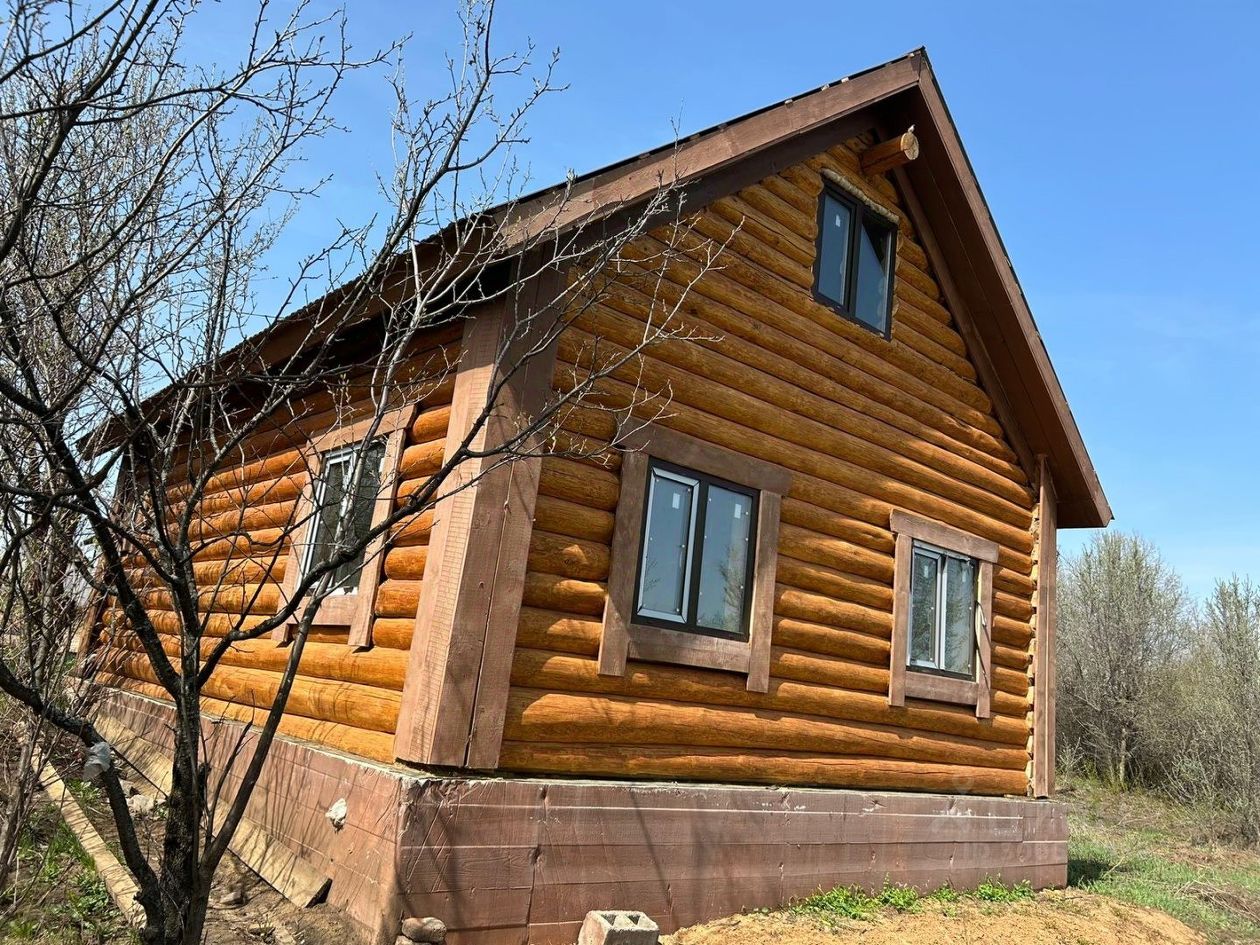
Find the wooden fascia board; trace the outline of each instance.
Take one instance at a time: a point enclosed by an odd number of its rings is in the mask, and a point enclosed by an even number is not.
[[[675,148],[660,149],[627,166],[617,166],[565,191],[547,192],[515,209],[518,239],[525,241],[542,229],[561,231],[640,202],[663,186],[695,181],[736,162],[742,162],[779,143],[825,127],[844,117],[918,85],[925,59],[920,52],[751,115],[679,143]]]
[[[924,147],[920,158],[904,169],[933,225],[939,242],[962,292],[968,296],[968,306],[1022,431],[1033,448],[1049,456],[1062,497],[1060,527],[1102,527],[1111,520],[1111,510],[1031,314],[930,67],[925,58],[917,95],[899,98],[899,122],[913,123]]]

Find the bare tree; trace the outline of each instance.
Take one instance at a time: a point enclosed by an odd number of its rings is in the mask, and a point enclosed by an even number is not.
[[[1237,576],[1217,582],[1207,599],[1193,639],[1185,655],[1161,678],[1153,709],[1144,724],[1152,758],[1148,778],[1153,786],[1182,802],[1206,805],[1225,813],[1233,827],[1250,843],[1260,842],[1260,733],[1255,724],[1260,707],[1260,587]]]
[[[645,347],[690,336],[678,321],[679,294],[657,292],[659,274],[684,255],[694,282],[721,249],[691,235],[680,217],[681,192],[666,179],[630,213],[609,220],[571,205],[572,183],[523,202],[524,176],[514,158],[531,106],[554,90],[554,57],[535,68],[528,52],[500,54],[492,43],[493,3],[466,0],[460,11],[464,43],[448,62],[449,87],[423,102],[405,88],[401,45],[356,59],[346,44],[343,17],[315,17],[301,0],[285,11],[258,0],[237,49],[215,49],[212,65],[198,65],[190,54],[200,26],[196,7],[176,0],[105,0],[91,7],[36,0],[9,0],[7,29],[0,44],[0,167],[6,194],[0,212],[0,425],[24,444],[24,461],[43,472],[30,482],[0,478],[0,500],[35,508],[64,547],[91,550],[71,565],[113,616],[94,664],[103,673],[134,666],[174,704],[174,750],[160,862],[145,858],[115,769],[102,776],[126,864],[139,882],[144,942],[199,942],[211,883],[248,802],[281,720],[313,620],[337,573],[454,490],[504,465],[545,451],[596,459],[664,408],[669,392],[644,387],[635,373]],[[311,486],[299,442],[313,429],[370,420],[349,464],[347,491],[365,488],[374,433],[392,408],[422,400],[447,381],[456,364],[432,341],[490,303],[506,307],[509,327],[492,354],[493,380],[467,435],[436,472],[371,528],[351,520],[349,509],[311,509],[335,525],[275,607],[263,606],[301,522],[295,514],[259,532],[251,507]],[[260,312],[255,286],[297,205],[319,188],[301,185],[293,167],[311,141],[334,132],[333,98],[349,71],[392,65],[394,174],[384,181],[377,215],[331,233],[326,246],[295,269],[281,304]],[[241,786],[232,794],[210,778],[202,736],[203,690],[232,645],[270,634],[281,626],[293,640],[270,708],[240,749]],[[556,390],[530,417],[503,413],[501,391],[601,299],[610,279],[634,283],[651,315],[632,344],[583,333]],[[46,723],[91,748],[105,741],[81,706],[52,698],[20,662],[0,657],[0,689]],[[297,458],[264,492],[244,472],[287,445]],[[27,574],[36,540],[16,540],[9,575]],[[35,635],[26,607],[14,634]]]
[[[1118,787],[1124,787],[1138,770],[1145,718],[1160,691],[1159,679],[1185,648],[1192,610],[1180,579],[1151,544],[1140,537],[1119,532],[1100,533],[1081,553],[1063,561],[1059,586],[1059,627],[1057,639],[1058,697],[1057,736],[1066,753],[1083,759],[1099,776]]]

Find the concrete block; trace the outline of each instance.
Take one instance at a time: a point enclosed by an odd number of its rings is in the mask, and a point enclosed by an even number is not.
[[[642,912],[614,910],[598,910],[587,913],[579,934],[578,945],[657,945],[659,934],[658,925]]]

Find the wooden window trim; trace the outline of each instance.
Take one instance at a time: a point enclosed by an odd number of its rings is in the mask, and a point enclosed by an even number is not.
[[[856,188],[837,177],[824,176],[816,214],[817,231],[811,293],[816,302],[829,308],[845,319],[887,340],[891,340],[895,289],[898,222],[885,211],[875,209],[868,201],[857,196]],[[889,259],[887,264],[884,320],[882,330],[858,318],[856,307],[861,231],[864,219],[870,217],[889,232]],[[825,205],[828,197],[849,208],[852,217],[845,264],[845,299],[840,301],[823,294],[819,289],[822,273]]]
[[[385,452],[382,460],[381,481],[370,526],[376,527],[389,515],[395,499],[399,466],[409,430],[416,416],[417,405],[411,404],[390,411],[379,418],[367,416],[310,439],[302,449],[302,465],[310,475],[297,501],[294,521],[298,523],[292,535],[279,607],[291,599],[300,577],[310,531],[314,527],[315,493],[321,472],[322,458],[328,452],[360,442],[371,433],[374,438],[385,437]],[[359,650],[372,646],[371,629],[383,564],[386,536],[382,533],[366,546],[358,586],[354,594],[331,595],[321,602],[313,623],[322,626],[339,626],[348,628],[347,644]],[[288,643],[298,620],[294,617],[274,629],[271,636],[277,643]]]
[[[737,672],[746,675],[748,691],[767,692],[781,501],[791,485],[791,473],[775,464],[748,457],[664,428],[649,428],[627,438],[621,473],[621,492],[615,518],[608,588],[599,656],[599,673],[611,676],[624,676],[628,658]],[[757,528],[754,538],[754,563],[747,639],[716,637],[636,622],[633,617],[650,459],[655,459],[757,490]]]
[[[974,706],[977,718],[990,718],[991,689],[993,570],[999,554],[996,543],[933,520],[901,510],[893,510],[889,523],[895,536],[895,555],[893,621],[888,704],[903,707],[907,698]],[[966,680],[908,667],[908,644],[911,572],[915,540],[969,556],[978,562],[978,603],[980,618],[976,623],[977,680]]]

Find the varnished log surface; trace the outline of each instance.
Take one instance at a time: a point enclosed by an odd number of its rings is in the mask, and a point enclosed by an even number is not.
[[[326,396],[315,395],[293,406],[272,430],[254,438],[244,451],[249,461],[215,475],[199,508],[194,533],[203,541],[194,562],[204,629],[203,653],[232,628],[257,624],[275,611],[289,556],[286,530],[308,478],[300,450],[304,436],[325,433],[338,414]],[[371,649],[359,651],[348,644],[348,627],[312,627],[280,731],[375,760],[393,761],[392,745],[433,518],[429,511],[397,528],[381,561],[382,572],[373,619]],[[242,720],[259,719],[270,704],[291,650],[267,637],[234,644],[206,686],[207,711]],[[415,492],[440,467],[450,412],[452,384],[446,379],[424,397],[399,461],[397,493],[400,501]],[[109,683],[158,698],[164,697],[134,635],[125,630],[117,612],[107,614],[101,640],[109,647],[105,664]],[[181,626],[171,600],[135,561],[137,584],[149,587],[144,596],[168,654],[179,654]],[[448,332],[433,339],[436,346],[417,355],[411,371],[419,374],[429,362],[452,363],[459,353]],[[187,500],[187,489],[176,484],[168,494],[175,505]]]
[[[727,245],[718,270],[702,274],[679,310],[678,328],[702,340],[661,344],[599,387],[606,405],[627,401],[636,383],[671,392],[664,426],[791,470],[794,482],[782,505],[769,692],[749,693],[738,674],[632,661],[623,677],[599,676],[596,666],[621,466],[556,457],[544,459],[505,725],[502,768],[537,773],[783,783],[1019,795],[1028,789],[1031,625],[1035,592],[1033,485],[1004,432],[892,181],[860,174],[862,143],[855,140],[718,201],[696,215],[684,244],[696,252],[665,267],[660,299],[672,305],[699,271],[699,246],[706,238]],[[938,520],[995,543],[992,719],[978,720],[971,709],[910,699],[904,708],[888,706],[894,546],[888,519],[899,508]],[[812,298],[816,209],[823,171],[841,175],[900,218],[892,336],[888,341],[841,317]],[[641,287],[667,236],[654,233],[629,254],[640,261],[560,341],[557,386],[586,364],[595,341],[606,357],[634,346],[651,306]],[[566,418],[564,435],[590,446],[613,435],[607,414],[578,411]]]

